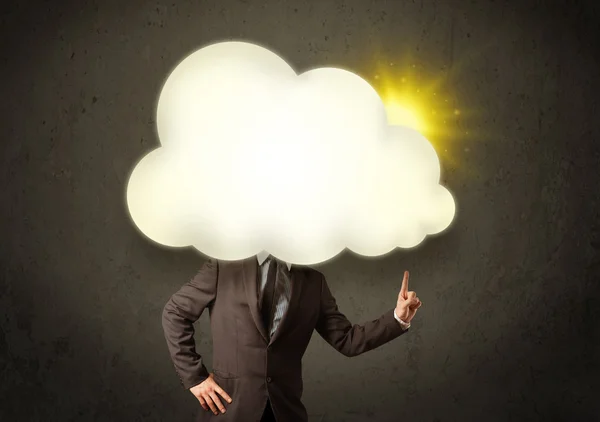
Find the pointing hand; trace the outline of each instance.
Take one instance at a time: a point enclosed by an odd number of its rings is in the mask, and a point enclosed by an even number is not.
[[[421,307],[422,303],[416,295],[415,291],[408,291],[409,272],[405,270],[404,276],[399,294],[395,311],[397,316],[406,323],[410,323],[419,308]]]

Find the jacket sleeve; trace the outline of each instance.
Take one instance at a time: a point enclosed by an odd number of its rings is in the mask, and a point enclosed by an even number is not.
[[[321,287],[320,314],[317,322],[316,329],[320,336],[339,352],[348,357],[356,356],[376,348],[398,337],[409,330],[402,328],[401,324],[394,318],[394,308],[390,309],[377,319],[361,324],[352,324],[345,315],[341,313],[323,275],[322,274]]]
[[[199,319],[205,308],[211,306],[216,296],[218,273],[218,262],[213,259],[208,259],[194,277],[173,294],[164,307],[162,314],[162,325],[169,352],[182,386],[188,389],[204,381],[209,375],[202,358],[195,350],[194,330],[193,323]]]

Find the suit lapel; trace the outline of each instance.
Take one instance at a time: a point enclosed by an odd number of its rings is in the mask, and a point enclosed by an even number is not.
[[[243,276],[247,301],[253,320],[265,342],[268,342],[268,338],[265,327],[262,322],[258,301],[258,282],[257,278],[258,270],[258,264],[255,257],[250,259],[245,259],[242,264],[243,266]]]

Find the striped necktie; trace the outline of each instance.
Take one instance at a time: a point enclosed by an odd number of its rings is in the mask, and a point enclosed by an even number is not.
[[[277,262],[272,256],[266,259],[269,264],[267,278],[265,286],[262,293],[261,306],[261,314],[264,326],[270,338],[270,326],[273,319],[273,312],[275,308],[274,300],[275,294],[276,277],[277,269]]]

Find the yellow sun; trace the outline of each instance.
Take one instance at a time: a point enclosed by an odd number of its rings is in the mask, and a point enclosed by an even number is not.
[[[422,112],[414,101],[412,101],[404,97],[392,96],[384,101],[389,124],[407,126],[416,130],[423,134],[428,130],[424,119],[422,116]]]
[[[415,64],[416,61],[407,56],[401,64],[384,62],[379,60],[370,82],[379,94],[384,103],[389,124],[408,126],[423,134],[435,148],[439,156],[449,160],[452,164],[456,164],[456,155],[449,152],[450,146],[455,147],[469,136],[469,131],[464,127],[467,114],[459,105],[449,86],[449,73],[442,71],[435,75],[427,72],[424,66]]]

